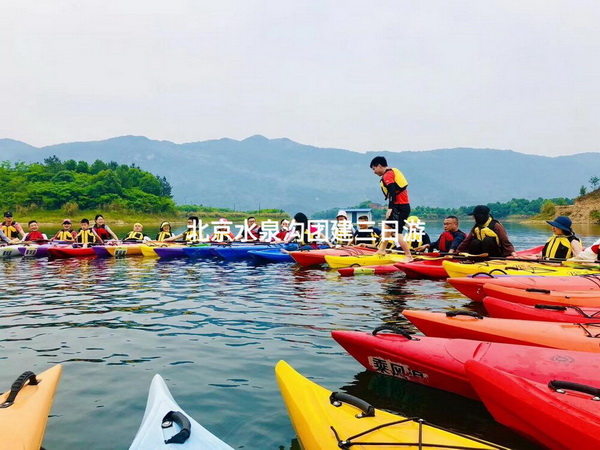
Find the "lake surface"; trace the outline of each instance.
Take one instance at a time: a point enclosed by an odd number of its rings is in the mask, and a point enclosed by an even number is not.
[[[166,261],[151,258],[136,257],[124,259],[76,259],[49,261],[45,259],[13,259],[1,261],[3,298],[0,313],[0,391],[5,391],[24,370],[42,371],[57,363],[63,363],[63,372],[43,445],[47,450],[73,448],[110,449],[127,448],[136,433],[144,411],[150,380],[159,372],[184,410],[234,448],[255,449],[297,449],[294,433],[276,384],[273,367],[282,358],[308,377],[330,389],[345,391],[382,407],[517,448],[536,448],[493,421],[481,404],[444,392],[367,372],[331,339],[330,333],[335,328],[368,331],[388,321],[404,322],[401,313],[404,308],[439,310],[466,305],[470,302],[443,281],[407,280],[400,274],[340,278],[335,271],[301,268],[291,264],[266,264],[181,259]],[[545,225],[533,227],[507,223],[507,230],[518,250],[543,244],[551,232]],[[600,234],[600,226],[576,230],[589,246]],[[428,224],[428,230],[441,230],[441,224]]]

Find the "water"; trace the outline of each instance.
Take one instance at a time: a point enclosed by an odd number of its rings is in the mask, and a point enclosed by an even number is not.
[[[418,415],[432,422],[516,448],[535,448],[493,421],[481,404],[455,395],[367,372],[329,337],[332,329],[370,330],[389,320],[403,321],[401,313],[405,307],[439,310],[466,305],[468,301],[443,281],[407,280],[400,275],[345,278],[321,269],[303,269],[287,264],[256,265],[248,262],[227,263],[214,260],[160,260],[136,257],[124,259],[77,259],[50,261],[43,259],[13,259],[0,262],[2,272],[3,302],[0,312],[0,390],[7,390],[14,379],[25,370],[40,372],[57,363],[65,365],[43,445],[48,449],[81,448],[106,449],[127,448],[133,439],[143,415],[149,385],[154,373],[161,373],[182,408],[234,448],[255,449],[297,448],[294,433],[277,388],[272,368],[280,358],[286,360],[305,375],[328,388],[349,392],[378,406],[412,416]],[[540,244],[548,237],[548,227],[507,224],[508,231],[518,250]],[[600,233],[600,226],[577,230],[588,246]]]

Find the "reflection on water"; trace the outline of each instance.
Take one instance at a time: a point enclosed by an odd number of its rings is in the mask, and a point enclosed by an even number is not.
[[[12,259],[1,261],[3,297],[0,312],[0,379],[5,391],[16,377],[25,370],[41,371],[58,362],[65,365],[44,444],[45,448],[127,448],[141,421],[151,377],[161,372],[176,399],[187,412],[235,448],[299,448],[275,382],[273,367],[282,358],[306,375],[330,389],[342,389],[378,406],[413,416],[519,448],[529,446],[492,420],[480,404],[440,391],[368,373],[329,337],[333,329],[371,330],[385,322],[407,323],[401,314],[405,308],[422,308],[441,311],[456,307],[478,308],[442,281],[407,280],[400,274],[340,278],[335,271],[302,268],[286,264],[229,263],[215,260],[130,258],[48,260],[42,259]],[[509,231],[518,248],[532,247],[547,238],[547,229],[516,228]]]

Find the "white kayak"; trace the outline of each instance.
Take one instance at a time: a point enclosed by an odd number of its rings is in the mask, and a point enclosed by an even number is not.
[[[150,450],[155,449],[178,449],[233,450],[233,448],[223,442],[186,414],[175,401],[162,377],[156,373],[150,387],[148,399],[143,419],[130,449]]]
[[[19,250],[20,247],[24,247],[21,245],[10,245],[6,246],[0,247],[0,258],[8,258],[13,257],[22,256],[21,252]]]

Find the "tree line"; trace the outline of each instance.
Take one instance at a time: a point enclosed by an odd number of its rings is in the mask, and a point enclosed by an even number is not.
[[[0,188],[4,194],[0,197],[0,205],[2,210],[23,209],[65,210],[70,211],[96,209],[119,211],[126,210],[147,213],[173,212],[176,204],[172,201],[171,186],[166,179],[142,170],[134,164],[130,165],[120,165],[113,161],[108,163],[98,160],[91,164],[84,161],[67,160],[63,162],[56,155],[45,159],[43,163],[35,163],[29,164],[20,162],[12,164],[6,160],[0,164]]]

